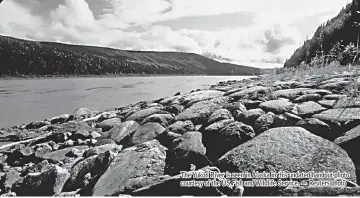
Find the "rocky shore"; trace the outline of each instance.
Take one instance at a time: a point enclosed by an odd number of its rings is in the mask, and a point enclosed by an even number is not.
[[[122,195],[141,196],[177,196],[182,195],[205,196],[230,196],[309,195],[317,196],[360,195],[360,189],[357,184],[360,180],[360,157],[357,152],[360,141],[360,99],[349,93],[349,87],[355,84],[355,89],[359,90],[360,78],[348,73],[326,76],[304,76],[299,79],[279,80],[260,77],[246,80],[221,82],[205,90],[195,90],[189,93],[177,93],[173,96],[149,101],[142,101],[129,106],[97,112],[81,107],[70,114],[0,130],[0,142],[8,142],[0,146],[0,194],[7,196],[112,196]],[[182,187],[180,182],[193,180],[184,177],[185,173],[232,173],[236,175],[246,172],[278,173],[282,171],[290,173],[303,172],[315,172],[344,173],[334,179],[345,181],[346,185],[337,187],[329,186],[312,187],[308,185],[296,186],[266,186],[224,185],[208,187]],[[302,178],[300,182],[319,181],[319,178]]]

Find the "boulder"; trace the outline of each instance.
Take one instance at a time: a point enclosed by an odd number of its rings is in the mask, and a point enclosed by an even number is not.
[[[318,172],[326,171],[327,172],[347,172],[350,176],[349,181],[356,182],[355,168],[353,163],[346,152],[335,144],[327,140],[315,135],[300,127],[281,127],[277,128],[269,129],[253,139],[242,144],[228,152],[218,160],[217,165],[222,172],[228,171],[231,172],[251,172],[255,171],[264,172],[274,172],[285,171],[295,173],[298,171],[305,172],[311,171]],[[259,187],[253,188],[245,188],[244,195],[249,195],[264,196],[264,192],[270,193],[274,189],[270,188],[266,190]]]
[[[277,98],[287,98],[291,100],[292,100],[296,98],[302,93],[307,90],[310,90],[307,88],[297,88],[293,89],[284,89],[278,90],[273,92],[272,95]]]
[[[64,190],[67,191],[71,191],[75,190],[79,188],[84,188],[88,186],[84,185],[85,176],[90,173],[91,174],[91,178],[90,179],[89,184],[93,183],[93,186],[97,180],[106,170],[110,164],[111,160],[115,158],[115,154],[110,151],[106,151],[97,155],[94,155],[83,160],[75,164],[75,166],[71,168],[70,176],[66,183],[65,182]]]
[[[247,111],[246,111],[235,116],[235,120],[242,122],[249,125],[253,124],[260,116],[265,114],[265,112],[261,109],[252,109]]]
[[[187,132],[180,137],[172,141],[169,146],[169,150],[166,161],[167,163],[165,170],[165,173],[171,175],[179,174],[182,170],[189,170],[190,164],[194,164],[195,166],[200,168],[205,166],[209,164],[209,163],[205,156],[206,152],[206,148],[204,146],[202,142],[202,134],[199,132]]]
[[[32,122],[26,125],[25,128],[28,129],[38,129],[44,126],[46,126],[52,124],[48,121],[35,121],[37,122]]]
[[[113,143],[114,144],[108,144],[92,147],[87,150],[86,149],[83,153],[83,157],[87,158],[91,156],[98,155],[107,151],[112,151],[110,152],[116,153],[120,152],[122,149],[122,145],[118,145]]]
[[[157,140],[153,140],[126,149],[119,153],[111,163],[109,167],[96,183],[93,189],[92,196],[116,196],[120,194],[126,194],[140,188],[157,183],[163,179],[160,176],[164,175],[165,162],[167,149],[160,144]]]
[[[173,123],[174,121],[174,117],[172,115],[168,114],[156,114],[149,116],[142,121],[141,124],[142,125],[143,125],[150,122],[154,122],[158,123],[164,127],[166,127]]]
[[[358,146],[360,142],[360,125],[348,131],[342,136],[334,140],[334,143],[338,145],[344,149],[349,155],[355,164],[355,165],[357,168],[357,178],[359,182],[360,180],[360,158],[358,152]]]
[[[118,144],[122,144],[127,141],[129,141],[129,136],[130,136],[139,128],[139,124],[137,122],[133,121],[126,121],[117,126],[116,126],[109,131],[110,137],[113,140]]]
[[[55,165],[50,168],[46,171],[41,173],[30,173],[22,180],[20,180],[13,185],[12,190],[18,196],[52,196],[61,192],[66,181],[70,176],[69,172],[65,169],[60,168],[60,167]]]
[[[124,121],[132,121],[132,120],[137,122],[140,123],[147,117],[154,114],[166,114],[167,112],[158,107],[151,107],[153,108],[149,108],[137,111],[131,114],[130,116],[126,117],[126,120]]]
[[[165,131],[165,128],[163,127],[158,123],[149,122],[144,125],[139,127],[133,134],[127,146],[131,146],[143,143],[154,139],[158,136]]]
[[[282,99],[280,99],[267,101],[260,104],[259,107],[260,108],[267,112],[271,111],[272,112],[280,114],[291,110],[294,105],[294,104],[289,101],[289,100],[280,98]]]
[[[217,110],[221,109],[222,107],[219,103],[210,101],[201,101],[194,104],[190,107],[186,109],[175,117],[176,120],[181,121],[191,120],[195,125],[200,124],[206,124],[211,114]]]
[[[211,115],[208,120],[208,123],[209,125],[219,121],[222,120],[231,119],[232,117],[232,115],[230,111],[226,109],[220,109],[216,111],[212,114]]]
[[[237,92],[231,94],[228,96],[235,98],[235,99],[248,98],[252,95],[260,94],[264,94],[270,92],[272,88],[271,87],[255,86],[253,87],[241,90]]]
[[[185,132],[194,131],[195,129],[194,124],[189,120],[185,120],[187,121],[178,121],[167,127],[167,130],[172,132],[180,134],[184,134]]]
[[[316,93],[312,94],[308,94],[300,96],[294,99],[293,102],[298,103],[306,102],[311,101],[317,101],[322,99],[322,96],[319,94]]]
[[[97,123],[96,128],[101,128],[103,132],[109,131],[111,129],[117,125],[121,124],[121,119],[119,118],[110,118],[112,119],[108,119],[103,121],[99,123]]]
[[[181,137],[183,135],[181,134],[176,133],[166,130],[156,138],[161,144],[167,148],[169,148],[172,142],[176,139]]]
[[[74,119],[75,120],[81,120],[92,117],[93,113],[89,109],[85,108],[80,108],[76,109],[73,113],[72,116]]]
[[[333,107],[336,103],[338,101],[334,100],[321,100],[316,102],[320,103],[319,104],[326,108],[333,108]]]
[[[339,100],[340,98],[347,97],[346,95],[334,94],[330,94],[332,95],[328,95],[324,96],[324,99],[327,100]]]
[[[314,134],[324,138],[332,141],[336,139],[335,138],[339,137],[342,134],[338,131],[336,131],[332,130],[330,126],[326,123],[315,118],[307,118],[305,119],[300,121],[295,125],[305,129]]]
[[[254,129],[257,135],[273,127],[275,120],[275,114],[271,112],[269,112],[261,116],[256,120],[254,125]]]
[[[234,119],[229,119],[225,120],[222,120],[212,124],[208,126],[204,129],[204,133],[210,133],[214,132],[219,131],[223,128],[234,122]]]
[[[170,176],[159,182],[136,190],[131,193],[132,196],[222,196],[223,194],[218,188],[214,187],[207,187],[203,186],[202,188],[196,187],[181,187],[180,182],[192,180],[193,179],[189,179],[183,178],[182,174],[170,177]],[[217,167],[205,167],[196,171],[199,172],[204,172],[206,173],[210,171],[216,171]],[[183,174],[193,175],[193,172],[191,170]],[[209,179],[195,179],[198,181],[206,181]]]
[[[184,106],[177,104],[173,104],[173,105],[166,107],[166,112],[167,110],[170,114],[171,113],[175,115],[178,115],[180,113],[184,110]]]
[[[359,108],[360,106],[360,99],[358,98],[343,97],[338,100],[337,101],[333,107],[334,108]]]
[[[292,113],[302,116],[308,117],[320,112],[327,110],[327,109],[323,107],[319,104],[315,102],[311,101],[307,102],[305,102],[297,105],[293,107]]]
[[[321,96],[331,95],[332,93],[331,91],[324,89],[310,89],[308,90],[301,91],[303,92],[301,93],[305,95],[310,94],[319,94]]]
[[[203,134],[203,142],[207,149],[207,155],[211,161],[215,161],[224,154],[233,148],[249,140],[255,136],[255,132],[251,126],[235,121],[237,122],[232,122],[227,124],[220,128],[213,127],[212,129],[206,128]]]
[[[340,108],[336,109],[330,109],[322,112],[318,114],[313,115],[312,117],[317,118],[320,120],[327,121],[346,122],[346,121],[355,120],[360,120],[360,108]]]

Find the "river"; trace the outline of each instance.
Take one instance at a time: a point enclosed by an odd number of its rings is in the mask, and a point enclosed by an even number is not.
[[[187,93],[195,89],[202,88],[206,88],[221,81],[234,80],[240,80],[251,77],[237,76],[158,76],[154,77],[123,77],[105,78],[101,77],[97,78],[69,78],[45,79],[0,80],[0,128],[10,127],[16,125],[42,120],[63,114],[71,114],[76,108],[85,107],[91,110],[105,110],[111,108],[119,107],[135,103],[144,100],[151,100],[174,95],[176,92]]]

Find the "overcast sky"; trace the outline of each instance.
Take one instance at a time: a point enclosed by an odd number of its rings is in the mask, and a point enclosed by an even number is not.
[[[121,49],[194,52],[217,60],[264,67],[282,65],[284,62],[303,41],[307,35],[311,37],[318,26],[323,22],[337,14],[350,0],[4,0],[0,6],[0,34],[27,39],[113,47]]]

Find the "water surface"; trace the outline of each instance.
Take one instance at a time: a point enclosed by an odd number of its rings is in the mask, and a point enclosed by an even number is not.
[[[8,80],[0,80],[0,128],[9,127],[29,122],[42,120],[67,113],[71,114],[76,108],[83,107],[99,111],[131,104],[144,100],[151,100],[174,95],[176,92],[187,93],[195,89],[202,88],[206,88],[220,81],[235,80],[239,80],[251,77],[235,76],[162,76],[158,77],[125,77],[103,78],[76,78],[54,79]]]

